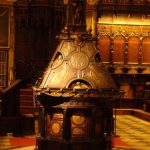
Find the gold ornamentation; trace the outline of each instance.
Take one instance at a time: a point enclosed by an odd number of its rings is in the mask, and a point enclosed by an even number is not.
[[[81,135],[79,136],[84,135],[85,135],[85,130],[82,128],[73,128],[72,133],[74,135]]]
[[[80,113],[82,114],[76,114],[72,116],[72,120],[74,124],[78,125],[82,125],[85,121],[85,117],[84,114]]]
[[[87,55],[82,52],[77,52],[79,53],[74,53],[71,57],[70,62],[73,67],[77,69],[82,69],[86,67],[87,67],[88,63],[89,63],[89,59]]]
[[[99,0],[87,0],[87,3],[90,5],[96,5],[98,1]]]
[[[53,123],[51,127],[53,135],[54,134],[59,134],[61,127],[61,125],[60,124],[56,122],[57,123]]]

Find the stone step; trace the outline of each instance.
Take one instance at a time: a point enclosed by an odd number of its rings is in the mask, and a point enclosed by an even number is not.
[[[20,91],[20,95],[33,95],[33,90],[29,88],[25,89],[21,89]]]
[[[33,114],[34,116],[35,110],[33,98],[33,92],[32,87],[26,87],[28,88],[21,89],[20,92],[20,113],[23,114]]]
[[[33,96],[31,95],[20,95],[20,101],[24,100],[29,101],[33,101]]]
[[[34,116],[34,114],[36,110],[37,109],[33,106],[20,106],[20,113],[23,114],[33,114]]]
[[[33,101],[25,100],[21,100],[20,102],[20,106],[34,106],[34,105]]]
[[[35,127],[35,122],[38,122],[36,121],[39,116],[39,114],[37,110],[38,109],[34,107],[33,92],[32,87],[30,87],[30,86],[25,89],[21,89],[20,92],[20,112],[23,117],[23,126],[22,124],[24,131],[23,129],[23,134],[26,135],[36,134],[38,133],[38,129],[37,124]]]

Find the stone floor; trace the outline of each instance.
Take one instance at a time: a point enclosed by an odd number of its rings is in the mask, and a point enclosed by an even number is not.
[[[113,148],[113,150],[150,150],[150,122],[145,121],[130,115],[117,115],[116,120],[116,135],[119,136],[120,139],[128,144],[128,146],[126,147],[121,147]],[[0,150],[34,150],[34,146],[25,147],[17,148],[10,148],[9,141],[8,139],[10,135],[9,136],[1,137],[0,138]]]
[[[117,122],[116,123],[116,135],[118,135],[121,140],[125,142],[130,146],[128,147],[123,149],[134,150],[150,150],[150,122],[145,121],[138,118],[134,117],[130,115],[118,115],[116,118]],[[114,150],[122,149],[124,148],[114,148]]]

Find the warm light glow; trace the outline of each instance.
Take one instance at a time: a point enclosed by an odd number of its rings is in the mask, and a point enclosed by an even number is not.
[[[114,24],[130,25],[150,25],[150,16],[145,17],[144,15],[137,15],[121,14],[114,15],[110,14],[105,15],[101,16],[102,17],[98,19],[98,23],[112,24],[116,25]]]
[[[69,4],[68,3],[68,0],[63,0],[65,5]]]

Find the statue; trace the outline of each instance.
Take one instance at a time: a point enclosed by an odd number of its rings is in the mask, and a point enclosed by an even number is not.
[[[73,2],[73,24],[82,24],[82,20],[83,16],[82,18],[83,12],[82,13],[83,10],[83,6],[81,5],[84,5],[80,2],[76,3],[78,2]]]

